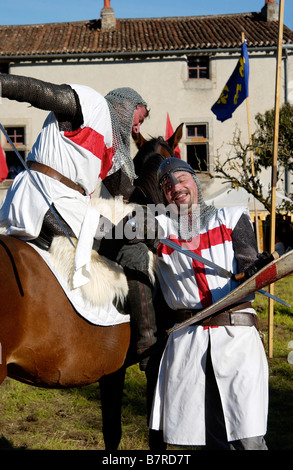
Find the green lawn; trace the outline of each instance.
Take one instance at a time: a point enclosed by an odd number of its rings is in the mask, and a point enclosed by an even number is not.
[[[0,450],[24,449],[37,450],[103,450],[102,423],[98,384],[78,389],[60,390],[46,390],[22,384],[7,378],[0,388]],[[288,363],[288,343],[293,340],[293,310],[275,303],[274,328],[274,357],[269,360],[270,376],[270,402],[268,431],[266,439],[270,450],[293,450],[293,365]],[[123,435],[121,443],[121,450],[148,450],[148,430],[146,424],[145,395],[146,385],[144,373],[136,365],[128,369],[123,399]],[[293,276],[289,276],[275,284],[275,294],[293,305],[293,291],[292,286]],[[260,318],[262,332],[267,336],[268,314],[268,299],[257,293],[255,306]]]

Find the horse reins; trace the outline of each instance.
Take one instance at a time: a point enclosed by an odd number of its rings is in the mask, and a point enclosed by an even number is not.
[[[5,250],[11,262],[12,266],[15,276],[16,280],[21,296],[24,296],[24,294],[21,283],[16,265],[12,254],[10,250],[6,244],[0,238],[0,243]]]
[[[174,153],[172,149],[168,144],[163,138],[159,138],[158,141],[158,145],[162,147],[162,148],[167,150],[170,156],[170,157],[174,157],[175,154]],[[158,150],[157,153],[159,153]]]

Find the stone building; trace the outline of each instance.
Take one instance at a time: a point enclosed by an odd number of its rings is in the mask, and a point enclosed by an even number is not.
[[[183,121],[183,137],[180,145],[181,157],[189,162],[199,173],[206,194],[211,194],[219,188],[220,180],[210,180],[207,174],[212,171],[217,153],[225,160],[235,129],[240,128],[244,141],[248,139],[247,112],[244,103],[235,111],[232,118],[221,124],[210,110],[236,65],[239,57],[243,32],[247,42],[250,67],[250,112],[253,131],[255,114],[274,108],[278,33],[278,20],[279,4],[273,0],[265,0],[261,12],[205,16],[117,19],[109,0],[105,0],[100,16],[91,20],[65,23],[0,26],[0,72],[28,76],[56,83],[79,83],[93,87],[104,95],[114,87],[129,86],[137,90],[149,104],[150,116],[142,126],[144,137],[161,135],[165,136],[167,113],[174,129]],[[0,120],[24,157],[28,154],[38,134],[47,113],[33,108],[26,103],[18,103],[2,98],[0,109]],[[293,32],[284,24],[281,102],[293,100]],[[17,158],[2,134],[1,142],[10,170],[19,169]],[[0,183],[1,200],[11,181],[6,180]]]

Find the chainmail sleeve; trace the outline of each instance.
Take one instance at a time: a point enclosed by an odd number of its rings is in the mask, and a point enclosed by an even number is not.
[[[235,255],[238,265],[238,273],[242,272],[252,264],[257,258],[257,246],[255,234],[249,216],[246,214],[242,214],[232,233],[232,239]]]
[[[0,74],[0,81],[2,97],[21,102],[27,102],[37,108],[53,112],[59,121],[68,121],[76,123],[73,127],[78,127],[83,121],[82,115],[77,95],[73,89],[67,84],[59,85],[53,84],[29,77],[13,75]]]

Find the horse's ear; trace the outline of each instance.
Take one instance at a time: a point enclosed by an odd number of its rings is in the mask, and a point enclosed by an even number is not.
[[[132,132],[132,137],[135,143],[137,148],[139,149],[147,142],[141,134],[139,133]]]
[[[168,145],[174,150],[177,146],[181,139],[183,134],[183,123],[181,123],[177,128],[174,133],[167,141]]]

